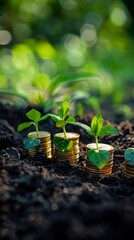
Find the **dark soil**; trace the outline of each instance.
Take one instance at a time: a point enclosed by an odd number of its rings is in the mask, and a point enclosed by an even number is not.
[[[93,139],[86,134],[81,128],[69,126],[67,130],[80,133],[80,161],[76,167],[71,166],[67,163],[56,162],[43,158],[39,154],[35,160],[29,159],[27,152],[23,147],[22,138],[27,133],[17,134],[16,129],[18,124],[26,120],[25,115],[28,109],[19,109],[6,105],[0,105],[0,240],[66,240],[94,240],[133,239],[134,227],[134,179],[128,179],[124,177],[123,164],[123,155],[125,150],[129,147],[134,147],[134,121],[122,120],[118,119],[118,126],[115,121],[110,123],[117,127],[120,133],[118,136],[106,136],[99,141],[110,144],[115,147],[113,172],[111,176],[105,177],[94,176],[85,171],[83,166],[86,156],[86,144],[92,142]],[[48,119],[45,123],[41,123],[40,128],[54,133],[57,131],[53,122]],[[82,118],[78,118],[81,122],[89,124],[93,115],[92,113],[89,113]]]

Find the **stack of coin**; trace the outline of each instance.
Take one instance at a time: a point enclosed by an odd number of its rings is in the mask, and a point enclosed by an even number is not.
[[[132,177],[133,179],[134,175],[134,165],[129,164],[125,159],[124,164],[124,172],[125,176],[129,178]]]
[[[49,132],[43,131],[39,131],[39,133],[38,137],[36,132],[32,132],[28,134],[28,137],[31,138],[36,138],[40,139],[41,142],[40,143],[38,146],[28,150],[29,155],[32,159],[33,158],[36,156],[37,152],[41,153],[42,154],[47,158],[52,158],[51,140],[51,134]]]
[[[97,168],[88,158],[86,161],[86,167],[85,165],[86,170],[92,174],[96,175],[105,176],[110,175],[112,173],[113,163],[113,159],[114,147],[111,146],[111,145],[99,143],[99,150],[106,150],[108,151],[110,156],[109,160],[105,166],[101,169]],[[90,150],[95,150],[96,148],[96,144],[94,143],[92,143],[87,145],[87,151]]]
[[[70,161],[68,162],[72,165],[76,165],[79,159],[79,151],[80,153],[79,144],[79,134],[75,133],[68,132],[67,135],[67,139],[71,140],[72,141],[72,145],[71,149],[63,152],[61,151],[54,145],[54,156],[57,160],[62,161]],[[57,134],[54,135],[58,137],[64,138],[64,133],[59,133]]]

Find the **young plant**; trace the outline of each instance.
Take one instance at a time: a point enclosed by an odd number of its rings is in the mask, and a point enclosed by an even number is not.
[[[104,126],[104,121],[101,114],[98,114],[94,116],[91,122],[91,126],[90,127],[85,124],[78,122],[71,123],[73,124],[81,127],[90,135],[94,136],[95,141],[96,145],[96,149],[94,150],[88,150],[87,154],[88,158],[94,165],[100,169],[102,169],[107,163],[109,159],[109,152],[106,150],[99,150],[98,139],[100,137],[102,137],[106,135],[113,134],[118,134],[118,130],[112,126],[113,125],[108,124]]]
[[[61,95],[62,91],[61,88],[63,89],[64,87],[64,90],[66,86],[69,86],[70,89],[72,89],[73,95],[72,100],[76,100],[79,98],[78,95],[77,89],[79,89],[81,85],[78,84],[82,82],[92,81],[93,80],[99,81],[99,76],[95,75],[91,73],[82,73],[78,72],[74,73],[68,73],[70,72],[58,75],[51,79],[44,74],[40,74],[34,82],[34,87],[37,88],[37,93],[35,89],[33,92],[32,97],[29,99],[32,104],[36,104],[36,105],[40,104],[40,105],[44,106],[45,111],[49,111],[54,108],[54,107],[59,105],[59,101],[58,100]],[[84,94],[83,98],[85,98],[88,96]],[[74,83],[79,83],[77,84],[77,85]]]
[[[125,150],[124,156],[125,160],[129,163],[127,164],[134,165],[134,148],[129,148]]]
[[[41,113],[38,111],[34,109],[31,109],[30,111],[26,113],[27,118],[32,121],[30,121],[19,124],[17,129],[19,132],[25,129],[30,127],[30,126],[34,125],[37,137],[35,138],[26,137],[23,142],[26,149],[30,149],[35,147],[39,145],[40,143],[40,139],[38,139],[39,135],[39,122],[40,122],[46,119],[49,115],[47,114],[42,117],[41,118]]]
[[[59,150],[64,152],[65,151],[70,150],[72,146],[72,141],[68,139],[67,140],[66,126],[68,123],[72,123],[75,122],[75,118],[73,116],[69,116],[68,118],[68,115],[70,111],[70,107],[68,102],[66,101],[64,101],[61,105],[60,109],[57,110],[57,115],[53,114],[49,114],[49,115],[56,124],[56,127],[61,128],[64,134],[64,138],[56,136],[54,136],[54,141],[53,141],[55,145]]]

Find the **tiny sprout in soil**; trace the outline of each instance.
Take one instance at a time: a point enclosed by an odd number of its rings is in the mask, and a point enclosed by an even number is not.
[[[104,126],[104,121],[101,114],[98,114],[94,116],[91,122],[91,126],[90,127],[85,124],[79,122],[75,122],[71,124],[77,125],[81,127],[90,135],[94,136],[95,141],[96,145],[96,149],[94,150],[88,150],[87,155],[90,160],[94,165],[100,169],[102,169],[107,163],[109,159],[109,152],[106,150],[101,150],[99,149],[98,138],[106,135],[113,134],[118,134],[118,130],[112,126],[113,125],[108,124]]]

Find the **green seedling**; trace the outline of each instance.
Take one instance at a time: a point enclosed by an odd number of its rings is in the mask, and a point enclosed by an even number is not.
[[[64,134],[64,138],[56,136],[54,138],[54,143],[57,148],[61,151],[63,151],[63,152],[71,149],[72,145],[72,141],[68,139],[67,140],[66,126],[68,123],[72,123],[75,122],[75,118],[73,116],[69,116],[68,118],[68,115],[70,111],[70,107],[68,102],[64,101],[61,105],[60,109],[57,110],[57,115],[53,114],[49,114],[49,115],[54,122],[56,123],[56,127],[61,128]]]
[[[127,164],[134,165],[134,148],[129,148],[125,150],[124,156],[125,160],[129,163]]]
[[[109,159],[109,152],[106,150],[99,150],[98,139],[100,137],[102,137],[106,135],[113,134],[118,134],[118,130],[114,127],[112,125],[108,124],[104,126],[104,121],[101,114],[98,114],[94,116],[91,122],[91,126],[89,127],[88,125],[78,122],[71,123],[73,124],[81,127],[90,135],[94,136],[95,141],[96,145],[96,149],[94,150],[88,150],[87,154],[88,158],[94,165],[100,169],[102,169],[107,163]]]
[[[51,79],[50,80],[48,76],[44,74],[40,74],[34,81],[33,84],[37,89],[38,90],[34,90],[32,95],[29,100],[30,100],[31,103],[38,105],[44,106],[45,111],[49,111],[55,107],[57,107],[59,105],[59,101],[58,100],[61,95],[62,92],[61,89],[65,88],[67,86],[70,88],[68,89],[72,89],[73,95],[74,96],[71,96],[71,92],[69,97],[72,98],[72,101],[78,100],[80,97],[78,92],[77,89],[79,89],[81,85],[79,85],[79,83],[84,82],[85,84],[87,81],[91,81],[94,80],[98,82],[99,80],[99,76],[97,76],[91,73],[68,73],[70,72],[58,75]],[[87,96],[84,91],[82,92],[83,98],[84,98],[88,97]],[[58,91],[59,89],[60,89],[60,91]],[[78,83],[78,84],[74,84],[77,83]]]
[[[40,122],[46,119],[49,115],[47,114],[41,117],[41,113],[38,111],[34,109],[31,109],[30,111],[26,113],[27,118],[32,121],[30,121],[19,124],[17,129],[19,132],[25,129],[30,127],[30,126],[34,125],[37,137],[35,138],[31,138],[29,137],[25,138],[23,142],[26,149],[30,149],[35,147],[39,145],[40,143],[40,139],[38,139],[39,135],[39,122]]]

